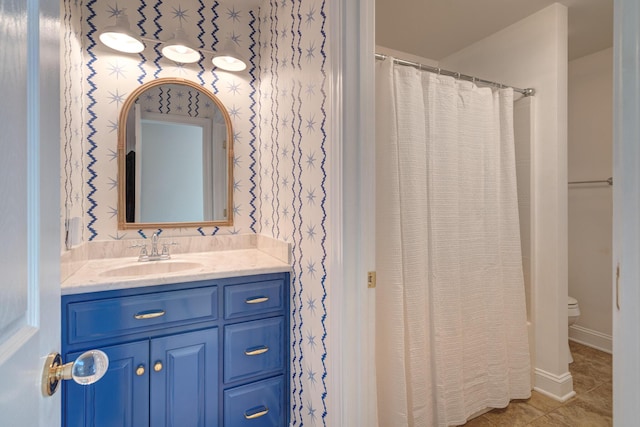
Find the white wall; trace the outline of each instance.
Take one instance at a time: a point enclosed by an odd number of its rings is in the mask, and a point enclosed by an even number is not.
[[[612,188],[606,184],[571,185],[568,192],[569,232],[568,258],[569,262],[569,294],[579,300],[581,312],[580,320],[568,330],[570,338],[607,351],[611,352],[612,314],[611,276],[612,262]],[[599,180],[612,176],[612,144],[613,50],[610,48],[569,62],[568,181]]]
[[[381,54],[394,57],[398,59],[414,62],[433,67],[439,67],[438,61],[423,57],[419,56],[406,52],[393,49],[380,45],[375,45],[375,53]]]
[[[527,321],[532,322],[532,291],[531,281],[532,243],[531,203],[532,193],[532,154],[534,133],[533,133],[535,97],[523,97],[514,102],[514,131],[518,201],[521,247],[527,314]],[[534,349],[532,335],[530,331],[530,347]],[[534,359],[532,357],[532,366],[534,366]]]
[[[532,372],[531,385],[535,384],[534,369],[535,365],[535,336],[533,328],[532,281],[532,233],[533,229],[531,220],[532,214],[532,196],[533,192],[532,167],[532,151],[534,147],[534,135],[533,129],[535,118],[535,97],[522,97],[514,102],[514,134],[516,165],[518,202],[522,261],[528,326],[528,333]]]
[[[565,400],[573,395],[572,377],[568,371],[566,352],[568,335],[567,326],[567,172],[567,9],[563,5],[554,4],[442,60],[441,67],[523,88],[532,87],[537,90],[535,108],[532,191],[532,276],[533,282],[532,317],[535,333],[536,389],[559,400]]]

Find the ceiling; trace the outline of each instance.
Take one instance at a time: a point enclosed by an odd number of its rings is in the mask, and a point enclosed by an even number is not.
[[[486,37],[556,2],[564,4],[568,8],[569,24],[569,61],[612,46],[613,35],[613,0],[376,0],[376,44],[381,46],[438,61],[481,39]]]

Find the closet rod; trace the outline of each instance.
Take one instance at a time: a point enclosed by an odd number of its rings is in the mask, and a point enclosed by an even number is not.
[[[591,184],[602,183],[606,183],[611,186],[613,185],[613,179],[614,178],[610,177],[608,179],[604,180],[600,180],[582,181],[574,181],[567,183],[571,185],[574,184]]]
[[[460,80],[470,81],[474,83],[502,88],[506,88],[511,87],[514,91],[519,93],[526,97],[535,95],[535,89],[531,88],[523,89],[486,80],[456,72],[446,70],[439,68],[415,62],[394,58],[394,63],[401,65],[410,66],[423,70],[429,71],[434,73],[453,77]],[[390,56],[378,53],[374,53],[377,60],[383,60]]]

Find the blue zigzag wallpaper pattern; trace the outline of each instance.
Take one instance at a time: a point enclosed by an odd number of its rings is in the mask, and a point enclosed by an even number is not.
[[[194,89],[185,89],[184,86],[166,84],[145,91],[144,96],[137,101],[142,112],[181,116],[196,117],[208,119],[212,119],[214,123],[221,124],[226,128],[224,118],[221,112],[210,99],[201,92]]]
[[[259,230],[263,233],[288,241],[292,244],[294,270],[292,274],[292,421],[294,425],[315,424],[326,425],[327,407],[327,284],[327,195],[326,191],[327,169],[327,135],[328,123],[326,86],[327,82],[326,19],[325,3],[318,1],[288,1],[272,0],[260,12],[259,115],[259,150],[261,182],[260,215],[262,219]]]
[[[294,426],[327,425],[327,390],[331,377],[327,370],[328,279],[327,258],[327,216],[329,199],[327,194],[328,148],[327,133],[330,117],[327,112],[327,0],[265,0],[261,8],[244,9],[233,1],[179,0],[63,0],[63,71],[62,156],[63,218],[79,217],[84,225],[82,241],[141,238],[153,231],[124,232],[117,229],[117,124],[119,110],[128,95],[140,85],[159,77],[181,77],[198,83],[215,93],[227,108],[234,125],[234,227],[164,230],[169,235],[200,235],[248,233],[258,232],[291,242],[293,250],[292,291],[292,372],[291,421]],[[160,55],[160,44],[148,43],[141,54],[122,54],[106,48],[98,40],[99,30],[115,23],[115,16],[126,12],[133,29],[142,36],[165,40],[181,25],[201,49],[214,50],[230,40],[251,63],[243,73],[230,73],[214,69],[207,53],[197,64],[183,65],[174,63]]]

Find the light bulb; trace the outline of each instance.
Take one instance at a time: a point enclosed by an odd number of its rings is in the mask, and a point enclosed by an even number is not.
[[[179,63],[191,63],[198,62],[201,58],[200,52],[190,47],[190,40],[182,28],[180,26],[176,31],[173,38],[167,41],[162,49],[162,54],[169,59]]]
[[[129,53],[138,53],[144,50],[144,46],[142,42],[126,34],[117,32],[105,32],[100,35],[100,39],[102,43],[111,48],[122,52]]]
[[[238,58],[228,55],[222,56],[217,56],[212,59],[212,63],[217,67],[227,71],[243,71],[246,67],[246,63]]]
[[[124,13],[116,17],[116,25],[105,28],[99,37],[100,41],[112,49],[127,53],[138,53],[144,50],[144,44],[131,32],[127,16]]]

